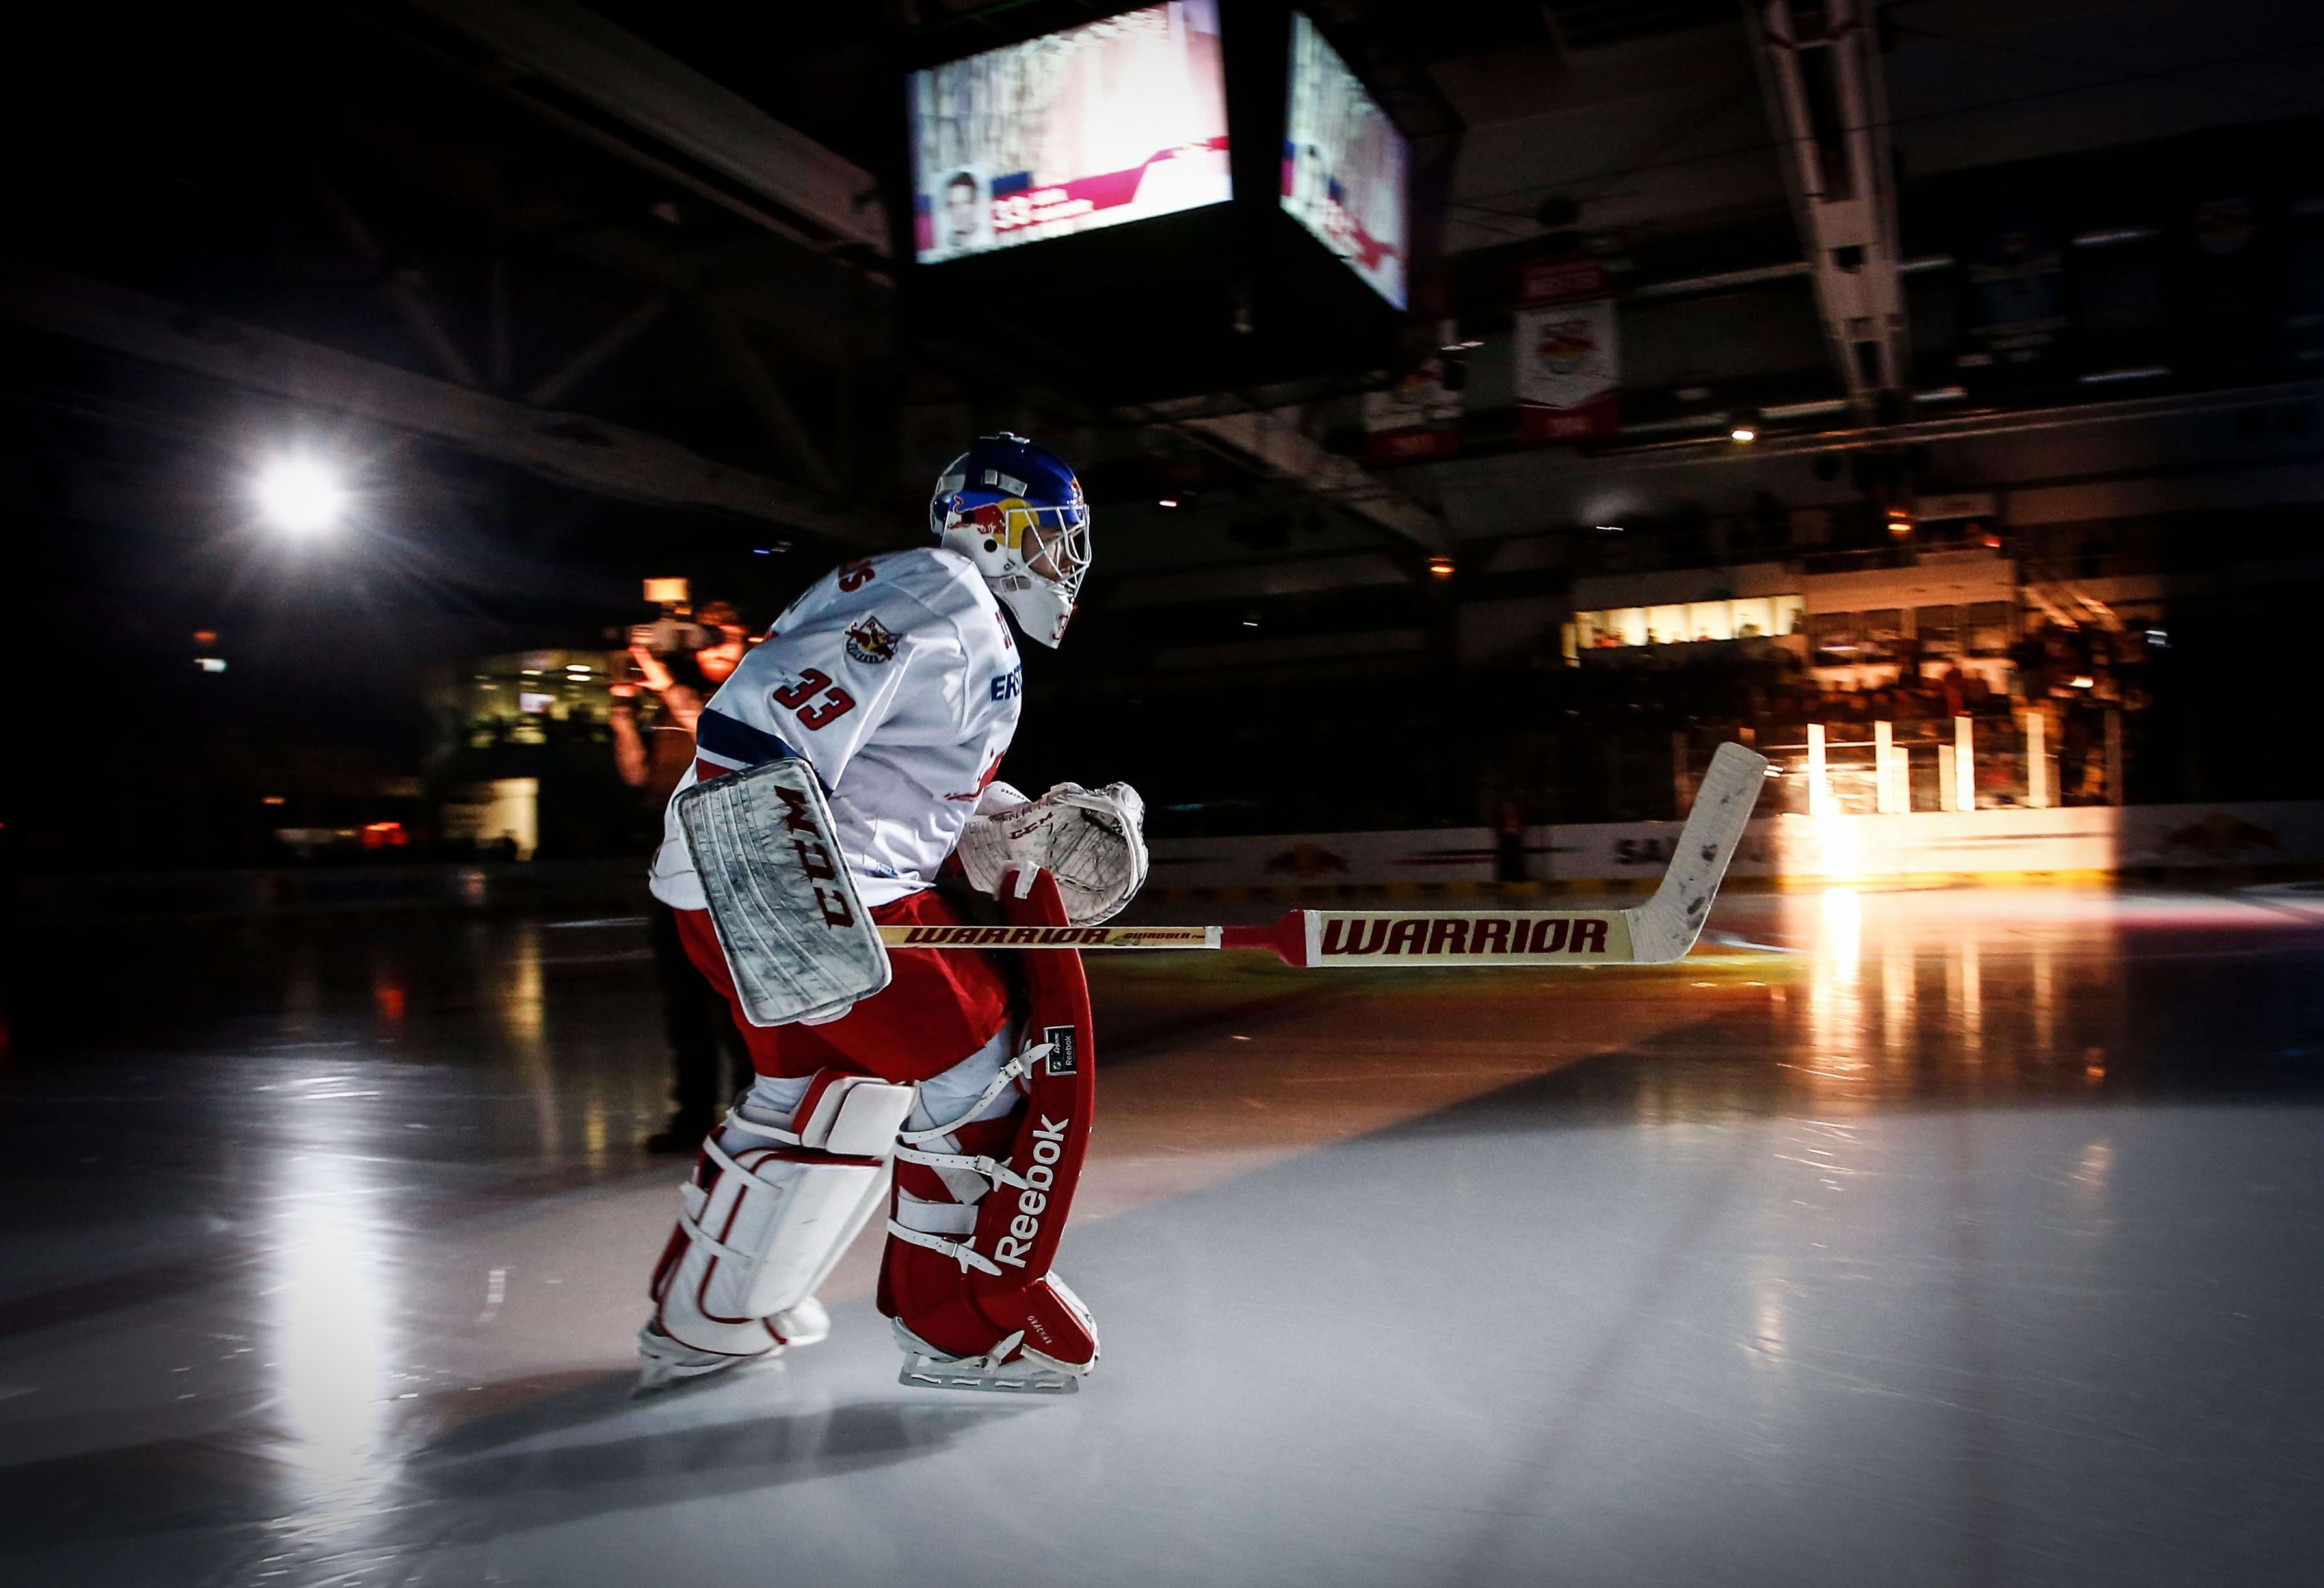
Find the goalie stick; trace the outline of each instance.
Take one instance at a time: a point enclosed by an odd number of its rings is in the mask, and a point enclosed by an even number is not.
[[[876,928],[887,947],[1117,950],[1271,949],[1291,966],[1563,966],[1673,963],[1692,950],[1752,813],[1768,765],[1766,758],[1731,742],[1719,749],[1702,782],[1668,868],[1655,893],[1641,905],[1624,909],[1519,911],[1293,910],[1268,925],[1156,927],[885,926]]]

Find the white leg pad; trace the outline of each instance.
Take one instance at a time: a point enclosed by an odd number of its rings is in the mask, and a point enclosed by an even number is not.
[[[814,1094],[802,1128],[796,1134],[733,1116],[705,1148],[706,1165],[718,1170],[708,1190],[691,1181],[683,1186],[680,1228],[686,1245],[657,1286],[655,1323],[662,1335],[695,1351],[737,1358],[764,1355],[787,1344],[820,1337],[826,1325],[811,1298],[862,1227],[887,1200],[896,1134],[913,1104],[914,1088],[846,1076]],[[762,1145],[770,1136],[784,1145]]]

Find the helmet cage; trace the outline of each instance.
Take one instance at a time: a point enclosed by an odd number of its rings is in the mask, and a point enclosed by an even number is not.
[[[1092,559],[1091,514],[1077,480],[1063,460],[1018,436],[1005,432],[982,437],[939,475],[928,506],[929,529],[944,547],[971,559],[994,596],[1010,610],[1025,635],[1047,646],[1056,646],[1070,618]]]
[[[1023,588],[1028,581],[1038,579],[1054,586],[1067,604],[1074,601],[1091,562],[1090,511],[1085,503],[1036,507],[1016,500],[982,504],[953,514],[953,527],[967,526],[1015,557],[1004,559],[994,581],[1004,588]]]

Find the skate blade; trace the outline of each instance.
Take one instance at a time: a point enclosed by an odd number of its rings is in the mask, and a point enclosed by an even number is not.
[[[908,1356],[897,1380],[902,1386],[1015,1394],[1065,1395],[1077,1393],[1081,1380],[1076,1376],[1019,1362],[989,1370],[979,1358],[955,1362],[933,1358]]]
[[[639,1378],[632,1391],[632,1398],[647,1395],[702,1378],[781,1357],[785,1347],[779,1345],[756,1356],[727,1356],[695,1352],[677,1343],[641,1339],[639,1344]]]

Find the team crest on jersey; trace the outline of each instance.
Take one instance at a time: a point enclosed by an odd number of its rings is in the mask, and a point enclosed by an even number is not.
[[[859,663],[870,665],[884,664],[893,660],[897,651],[898,636],[883,625],[875,615],[868,614],[844,632],[844,648],[850,658]]]

